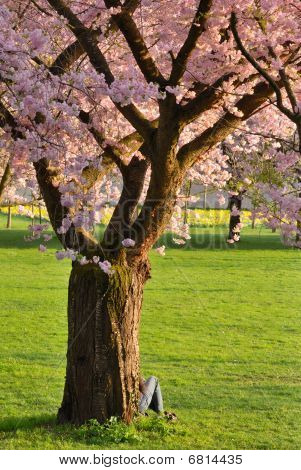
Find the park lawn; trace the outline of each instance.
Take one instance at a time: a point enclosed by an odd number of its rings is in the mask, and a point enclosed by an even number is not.
[[[127,432],[117,424],[105,437],[97,427],[79,428],[55,425],[55,415],[62,397],[65,369],[67,284],[70,267],[67,261],[57,262],[54,257],[56,241],[51,242],[49,252],[38,254],[37,246],[23,242],[24,220],[14,218],[12,231],[4,229],[5,217],[0,215],[0,264],[1,268],[0,305],[1,330],[0,343],[0,448],[7,449],[301,449],[301,357],[300,353],[301,331],[300,322],[301,300],[301,252],[281,246],[278,235],[262,228],[245,230],[240,246],[226,246],[224,242],[226,229],[222,227],[209,228],[193,228],[192,239],[187,247],[169,247],[164,258],[152,252],[152,278],[146,286],[141,331],[141,355],[144,376],[157,375],[162,386],[166,409],[175,411],[179,418],[178,424],[167,424],[152,418],[139,419]],[[162,243],[171,243],[169,237]]]

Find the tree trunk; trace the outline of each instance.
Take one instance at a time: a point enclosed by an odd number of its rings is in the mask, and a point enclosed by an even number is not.
[[[296,242],[300,242],[301,237],[300,233],[301,235],[301,221],[299,220],[297,220],[297,229],[296,238]]]
[[[296,227],[297,225],[296,241],[297,243],[301,241],[301,214],[301,210],[299,210],[298,214],[300,218],[300,219],[297,219],[297,220]],[[301,183],[301,179],[299,176],[298,181],[300,183]],[[300,194],[299,192],[298,197],[301,198],[301,193]],[[301,136],[300,137],[301,139]]]
[[[254,203],[253,204],[253,209],[251,221],[251,228],[254,229],[255,229],[256,218],[255,211],[256,207]]]
[[[11,213],[11,207],[10,205],[8,206],[7,221],[6,228],[9,229],[11,229],[12,216]]]
[[[229,234],[228,238],[230,239],[234,239],[235,234],[236,235],[240,236],[240,231],[236,231],[235,229],[237,226],[241,221],[240,215],[232,215],[232,211],[235,206],[239,211],[241,210],[243,197],[242,194],[238,194],[240,195],[232,195],[229,199],[230,218],[229,225]]]
[[[127,266],[126,261],[120,262],[114,268],[114,274],[107,276],[96,265],[74,266],[70,275],[68,309],[68,343],[66,377],[63,401],[58,413],[58,419],[60,423],[70,422],[76,424],[81,424],[92,418],[102,422],[113,416],[118,416],[128,423],[137,411],[140,369],[138,335],[144,284],[148,276],[148,262],[140,263],[140,268]]]

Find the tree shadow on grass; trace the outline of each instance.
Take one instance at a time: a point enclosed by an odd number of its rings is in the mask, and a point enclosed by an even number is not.
[[[162,417],[158,417],[154,412],[148,417],[140,416],[134,419],[133,423],[128,425],[116,418],[112,418],[102,425],[95,420],[91,420],[81,426],[69,425],[71,424],[61,425],[56,424],[56,415],[45,414],[31,417],[9,418],[0,420],[0,436],[8,441],[10,446],[13,444],[17,449],[72,448],[79,445],[84,445],[89,448],[93,446],[97,448],[115,448],[133,446],[136,448],[148,448],[148,442],[155,439],[159,436],[161,440],[167,437],[172,437],[176,435],[182,436],[186,434],[186,430],[181,426],[170,422]]]
[[[61,442],[74,444],[79,443],[89,445],[89,438],[82,432],[80,427],[69,425],[58,425],[56,421],[56,414],[40,414],[42,415],[13,417],[0,419],[0,435],[3,442],[7,441],[16,448],[20,449],[38,449],[49,448],[49,442],[51,442],[51,448],[61,447]],[[0,444],[0,449],[4,446]]]

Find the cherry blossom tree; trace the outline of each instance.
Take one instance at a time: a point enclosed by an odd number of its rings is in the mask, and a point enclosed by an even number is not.
[[[63,401],[58,414],[59,422],[81,423],[91,417],[103,421],[114,414],[129,422],[137,411],[140,366],[138,336],[144,284],[150,276],[149,251],[166,228],[171,228],[184,239],[188,237],[186,226],[175,226],[179,194],[189,173],[201,165],[201,174],[209,180],[221,149],[219,144],[267,104],[276,89],[243,57],[231,32],[231,15],[233,11],[244,26],[243,39],[253,51],[261,51],[266,68],[273,70],[274,59],[266,53],[261,37],[252,31],[258,27],[258,1],[201,0],[197,1],[145,0],[38,0],[32,1],[4,0],[0,8],[0,104],[1,148],[8,154],[16,175],[41,192],[47,208],[51,224],[63,248],[57,255],[58,259],[68,258],[73,261],[69,284],[67,369]],[[299,78],[299,64],[295,61],[300,45],[300,37],[298,1],[262,0],[261,10],[266,28],[276,33],[280,57]],[[93,229],[104,203],[101,188],[105,186],[112,199],[119,198],[101,240],[95,237]],[[31,235],[35,238],[42,236],[44,227],[36,225]],[[114,183],[118,173],[122,179],[122,189]],[[157,248],[158,254],[165,254],[162,246]],[[282,89],[286,84],[280,81],[277,86]]]
[[[235,172],[232,174],[229,187],[237,195],[243,192],[253,203],[252,220],[259,219],[274,231],[278,228],[284,242],[293,246],[298,246],[300,211],[301,206],[300,195],[300,155],[298,149],[298,137],[290,120],[283,118],[283,114],[279,111],[269,107],[260,114],[249,119],[243,128],[238,129],[226,139],[226,146],[229,153],[229,161],[234,162]]]
[[[256,22],[266,51],[264,56],[256,50],[251,52],[246,48],[237,28],[238,19],[234,10],[231,15],[231,30],[238,48],[244,57],[267,82],[273,89],[275,96],[275,105],[279,111],[295,128],[297,140],[293,145],[285,146],[285,153],[278,153],[278,159],[284,160],[285,171],[289,170],[289,178],[291,182],[295,179],[295,191],[289,191],[287,199],[287,186],[283,184],[282,191],[274,189],[270,196],[274,200],[273,209],[274,214],[271,218],[269,209],[263,211],[268,218],[273,220],[273,229],[280,226],[286,233],[286,240],[296,239],[296,246],[300,246],[301,226],[301,205],[297,198],[301,198],[301,178],[300,165],[301,143],[301,92],[299,75],[301,60],[300,41],[289,46],[294,53],[287,58],[277,34],[269,38],[270,30],[266,21],[265,13],[261,7],[261,2],[257,2]],[[292,3],[292,7],[297,9],[299,24],[301,19],[301,7]],[[292,166],[295,172],[295,178],[292,179]],[[283,218],[283,206],[290,208],[284,211],[285,215]],[[266,66],[267,58],[270,69]]]

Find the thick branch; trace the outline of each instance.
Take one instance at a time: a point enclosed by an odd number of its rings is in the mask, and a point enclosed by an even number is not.
[[[286,90],[287,94],[288,97],[292,107],[293,113],[295,109],[298,108],[297,104],[297,100],[292,88],[291,85],[290,81],[288,77],[284,68],[279,71],[279,74],[283,82],[285,90]],[[294,117],[296,117],[295,114]]]
[[[50,72],[55,75],[59,75],[63,73],[67,70],[83,55],[85,51],[80,42],[77,40],[71,44],[64,49],[57,57],[54,61],[49,69]],[[124,11],[126,11],[128,15],[133,14],[138,5],[140,0],[126,0],[123,7]],[[113,33],[118,30],[118,26],[113,22],[111,22],[108,27],[104,34],[106,37],[109,33]],[[95,39],[99,38],[102,32],[100,28],[96,30],[91,30],[91,34],[95,37]]]
[[[0,182],[0,202],[1,202],[3,198],[4,192],[9,183],[11,179],[11,172],[10,165],[11,164],[7,163]]]
[[[104,57],[97,45],[97,42],[92,31],[86,27],[80,20],[62,0],[48,0],[48,2],[58,14],[67,19],[69,27],[78,40],[82,47],[88,55],[92,64],[97,72],[104,74],[106,81],[109,85],[115,80]]]
[[[119,153],[113,146],[109,145],[106,146],[106,153],[108,158],[109,156],[111,160],[117,165],[120,170],[123,168],[124,164],[121,159]],[[104,135],[98,130],[93,127],[89,126],[89,130],[100,147],[102,148],[105,141],[106,140]],[[81,110],[78,117],[80,121],[84,123],[85,124],[89,125],[91,121],[90,115],[89,113],[82,110]]]
[[[187,125],[207,110],[211,109],[214,105],[218,103],[225,93],[221,86],[235,74],[233,73],[227,73],[216,80],[213,84],[208,86],[205,90],[199,93],[195,98],[190,101],[184,106],[182,108],[180,116],[180,121]]]
[[[57,169],[50,167],[48,160],[44,158],[34,163],[34,166],[38,183],[47,209],[52,226],[64,248],[71,248],[79,251],[83,254],[87,254],[97,250],[98,243],[91,234],[81,229],[77,229],[72,225],[69,229],[66,234],[62,234],[58,233],[58,229],[61,227],[63,219],[67,216],[69,212],[68,209],[61,204],[61,194],[55,182],[59,175],[58,176]]]
[[[199,136],[190,142],[182,146],[178,153],[178,159],[181,165],[187,168],[193,164],[199,157],[207,152],[217,144],[222,141],[238,127],[240,123],[246,120],[260,108],[273,93],[274,89],[265,82],[261,82],[254,87],[254,94],[250,95],[248,94],[236,103],[236,108],[244,114],[240,117],[228,112],[211,127],[207,129]]]
[[[170,77],[169,82],[171,86],[175,86],[178,84],[186,70],[186,66],[190,56],[195,48],[198,40],[201,35],[205,29],[206,22],[212,5],[212,0],[200,0],[199,5],[191,26],[190,30],[186,39],[173,63],[172,71]]]
[[[135,238],[135,233],[131,234],[131,225],[135,217],[135,213],[139,200],[141,196],[144,184],[146,172],[150,164],[148,160],[140,160],[134,156],[128,166],[126,166],[122,173],[123,181],[123,188],[118,203],[115,208],[113,214],[104,234],[102,246],[105,249],[119,248],[122,240],[130,237]]]
[[[18,129],[17,123],[14,117],[1,101],[0,104],[0,127],[4,128],[9,127],[11,131],[13,139],[14,138],[15,139],[19,138],[23,138],[23,135]]]
[[[135,235],[137,253],[147,253],[166,228],[172,216],[177,198],[178,191],[182,185],[185,172],[181,169],[176,160],[168,170],[155,165],[152,168],[150,183],[144,203],[138,216],[133,225],[132,230]]]
[[[122,9],[120,13],[112,15],[112,18],[118,26],[128,44],[137,63],[147,82],[152,82],[157,83],[162,87],[168,83],[166,81],[162,75],[149,51],[139,30],[135,22],[130,14],[126,10]],[[108,8],[116,6],[116,2],[111,0],[105,0],[105,3]]]
[[[76,40],[60,53],[49,68],[49,72],[50,72],[54,75],[61,75],[65,73],[83,54],[84,50],[79,41]]]

